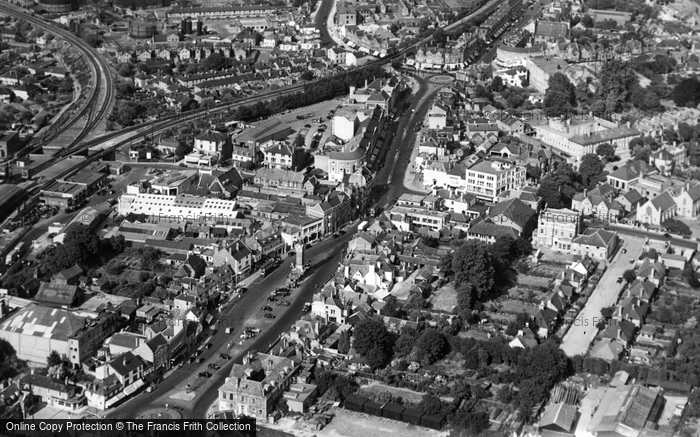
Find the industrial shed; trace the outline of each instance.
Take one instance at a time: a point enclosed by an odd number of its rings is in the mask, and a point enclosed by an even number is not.
[[[440,430],[445,425],[446,421],[445,416],[439,415],[429,415],[425,414],[421,419],[421,425],[424,427],[436,430]]]
[[[402,416],[402,421],[406,423],[414,425],[421,426],[421,418],[425,415],[425,411],[414,409],[408,409],[408,408],[403,411]]]
[[[345,403],[345,409],[352,411],[361,412],[365,411],[363,409],[364,404],[368,401],[368,399],[358,395],[352,394],[346,398]]]
[[[364,413],[376,416],[382,417],[382,406],[374,401],[369,400],[363,405],[363,409]]]
[[[388,403],[383,409],[383,417],[394,420],[398,421],[402,421],[402,415],[405,409],[403,406],[395,403]]]

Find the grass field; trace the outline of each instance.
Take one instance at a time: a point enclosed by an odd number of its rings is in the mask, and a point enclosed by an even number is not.
[[[449,433],[445,431],[437,431],[415,426],[392,420],[349,411],[342,409],[335,409],[336,415],[327,427],[316,434],[319,436],[334,437],[354,437],[358,436],[389,437],[399,436],[404,437],[436,437],[447,436]]]

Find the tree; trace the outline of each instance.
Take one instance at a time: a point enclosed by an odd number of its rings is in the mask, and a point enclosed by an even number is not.
[[[446,408],[445,403],[438,397],[432,394],[427,394],[423,396],[420,402],[416,407],[419,410],[425,411],[428,415],[441,415]]]
[[[547,116],[552,117],[563,117],[567,119],[576,103],[575,87],[563,73],[557,72],[552,75],[548,82],[548,86],[543,103],[543,107]]]
[[[590,15],[586,14],[581,18],[581,22],[585,27],[590,29],[591,28],[595,27],[595,24],[593,19]]]
[[[494,92],[499,92],[503,91],[504,87],[503,81],[501,77],[497,76],[492,79],[491,86],[491,90]]]
[[[663,228],[667,231],[674,234],[685,236],[691,236],[692,232],[687,224],[677,219],[670,218],[665,220],[662,224]]]
[[[340,335],[340,336],[338,344],[338,352],[341,354],[346,354],[349,352],[350,348],[350,341],[349,330],[344,330]]]
[[[47,363],[49,367],[53,367],[56,366],[61,365],[63,361],[60,355],[56,350],[52,350],[48,357],[47,358]]]
[[[603,164],[598,156],[594,154],[587,154],[583,156],[579,169],[583,185],[586,188],[592,188],[597,184],[604,170]]]
[[[613,306],[608,306],[610,307],[605,307],[601,309],[601,314],[603,318],[607,320],[611,319],[614,313],[615,307]]]
[[[497,396],[498,401],[503,403],[505,404],[509,404],[513,401],[514,397],[514,393],[512,389],[509,385],[507,385],[500,389]]]
[[[529,256],[534,250],[530,239],[521,237],[516,238],[516,247],[518,256]]]
[[[118,254],[123,253],[126,247],[126,244],[125,239],[123,235],[116,235],[118,236],[113,236],[109,238],[109,243],[113,251]]]
[[[418,354],[418,358],[423,365],[429,365],[441,359],[447,351],[448,345],[444,335],[434,329],[426,329],[421,335],[416,343],[416,350]]]
[[[630,92],[637,79],[636,74],[629,64],[629,63],[613,59],[606,62],[603,66],[600,76],[600,86],[597,90],[597,94],[600,101],[604,102],[606,113],[618,112],[622,110],[623,104],[629,100],[630,96]]]
[[[547,177],[541,181],[540,185],[538,189],[537,194],[539,197],[543,198],[548,208],[561,208],[565,206],[564,199],[560,190],[560,186],[551,178]]]
[[[607,161],[611,161],[615,156],[615,147],[609,143],[604,143],[599,145],[596,149],[596,154],[601,157],[607,160]]]
[[[479,298],[491,292],[495,284],[494,279],[495,272],[493,267],[492,258],[485,243],[478,240],[468,240],[460,245],[453,255],[453,259],[452,268],[455,273],[454,280],[458,287],[466,286],[469,283],[476,293],[475,297]]]
[[[413,350],[416,343],[417,333],[414,329],[404,329],[401,334],[397,340],[394,344],[394,352],[395,356],[400,357],[408,356]]]
[[[293,145],[296,148],[303,148],[305,145],[305,140],[304,136],[299,133],[295,138]]]
[[[692,266],[689,262],[683,270],[683,277],[692,288],[700,288],[700,281],[697,274]]]
[[[200,63],[201,69],[207,71],[216,70],[220,70],[226,67],[226,60],[221,54],[217,53],[212,53],[205,59]]]
[[[511,236],[507,235],[502,235],[498,237],[490,247],[490,251],[494,260],[504,266],[508,266],[518,255],[518,250],[515,239]]]
[[[693,78],[687,78],[678,83],[673,90],[673,99],[676,104],[681,107],[696,107],[700,102],[700,80]]]
[[[391,347],[392,341],[391,336],[383,322],[380,320],[372,318],[361,321],[355,328],[354,335],[354,348],[366,361],[369,366],[374,369],[382,367],[387,363],[390,357]]]
[[[635,270],[631,269],[627,269],[629,270],[624,271],[623,276],[622,276],[625,281],[629,283],[633,282],[636,278],[636,274]]]
[[[689,397],[685,411],[688,417],[695,418],[700,417],[700,390],[693,390]]]

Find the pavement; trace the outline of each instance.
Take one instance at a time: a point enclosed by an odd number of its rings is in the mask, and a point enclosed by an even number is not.
[[[617,279],[623,275],[624,271],[634,267],[629,260],[636,260],[641,254],[646,239],[632,237],[625,237],[613,260],[603,274],[598,284],[587,301],[585,306],[575,319],[569,330],[563,339],[560,347],[568,356],[585,355],[598,332],[596,325],[602,318],[601,312],[602,308],[608,307],[616,303],[623,288],[624,284],[618,284]],[[623,248],[628,250],[626,254],[621,253]]]

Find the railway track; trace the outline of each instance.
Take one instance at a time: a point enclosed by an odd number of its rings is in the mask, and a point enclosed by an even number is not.
[[[73,118],[65,123],[34,147],[25,150],[22,154],[25,155],[39,150],[43,146],[55,141],[72,129],[83,120],[87,120],[78,134],[72,139],[64,150],[69,149],[78,144],[93,130],[106,114],[114,96],[114,86],[109,65],[90,45],[70,32],[47,23],[15,6],[0,1],[0,11],[20,17],[35,27],[60,37],[81,51],[94,70],[95,81],[88,100]],[[105,82],[102,86],[103,78]]]

